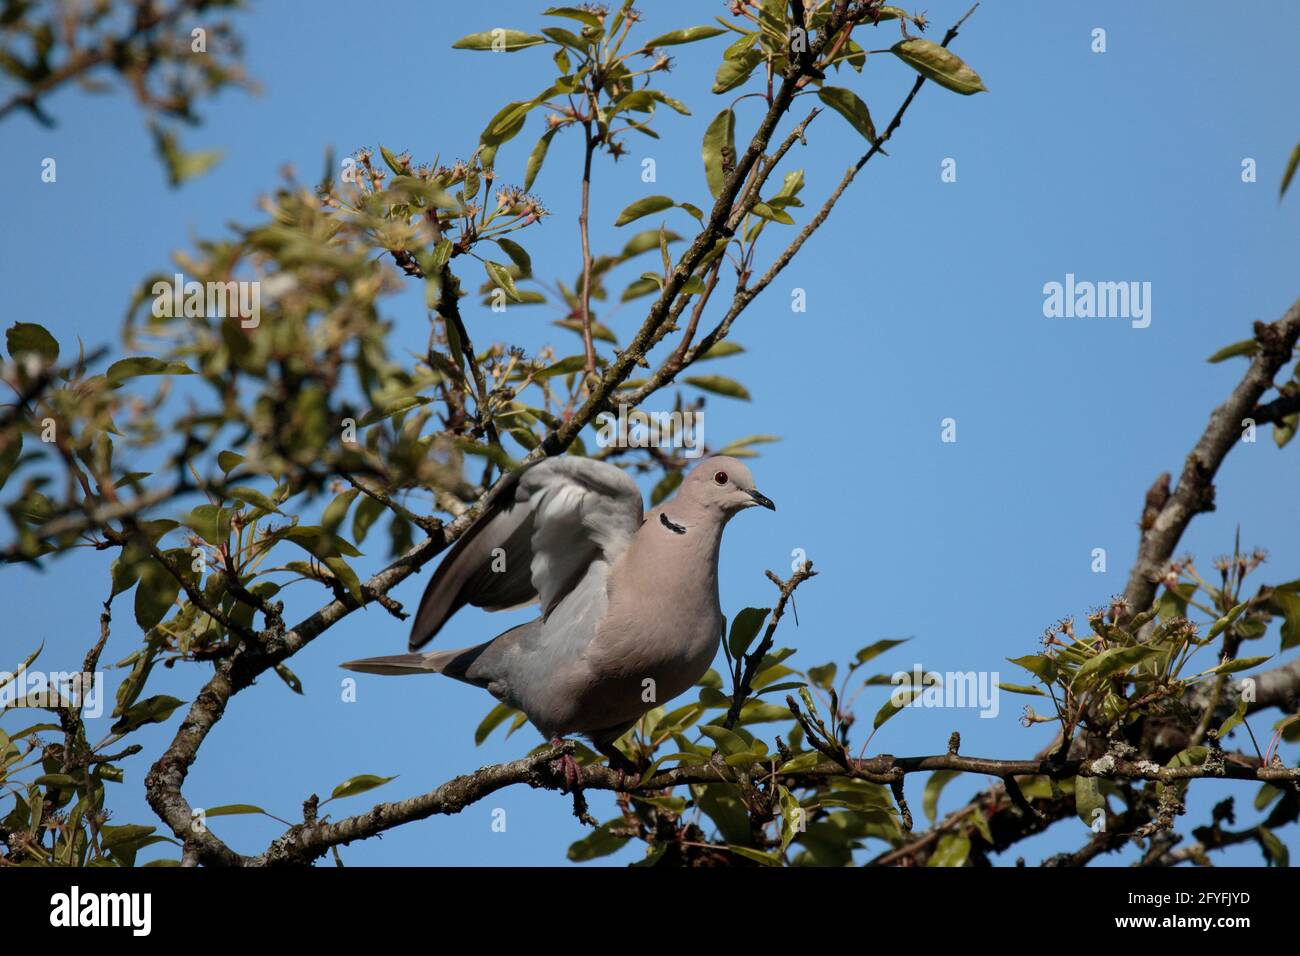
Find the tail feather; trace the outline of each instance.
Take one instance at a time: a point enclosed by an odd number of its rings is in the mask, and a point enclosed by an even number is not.
[[[446,664],[462,651],[444,651],[432,653],[406,653],[394,655],[374,657],[347,662],[339,665],[346,669],[363,673],[397,676],[426,673],[441,673]]]
[[[479,686],[486,686],[487,677],[467,674],[469,668],[492,642],[487,642],[476,646],[435,652],[415,652],[362,659],[343,663],[341,667],[357,672],[393,676],[436,673]]]

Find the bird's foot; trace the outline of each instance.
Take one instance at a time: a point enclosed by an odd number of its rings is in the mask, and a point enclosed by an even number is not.
[[[608,759],[610,768],[616,772],[616,789],[620,791],[628,791],[637,787],[649,766],[648,762],[644,761],[638,763],[633,761],[616,748],[612,746],[601,750]]]
[[[627,792],[636,788],[641,783],[642,772],[634,768],[630,771],[623,768],[617,768],[616,789],[622,792]]]
[[[563,792],[567,793],[574,792],[580,788],[581,780],[581,770],[572,753],[565,752],[558,759],[552,762],[552,768],[557,774],[562,773],[564,778],[564,783],[562,787]],[[551,741],[552,746],[559,747],[565,745],[563,739],[557,737]]]

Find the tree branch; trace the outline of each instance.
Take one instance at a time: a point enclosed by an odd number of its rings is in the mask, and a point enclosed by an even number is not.
[[[786,604],[793,599],[793,593],[802,582],[816,575],[811,561],[805,561],[786,582],[781,580],[769,570],[766,575],[778,588],[780,593],[778,601],[769,618],[763,638],[753,652],[735,663],[738,669],[743,663],[743,673],[733,690],[732,703],[723,722],[724,728],[731,729],[739,719],[744,705],[752,692],[752,685],[763,660],[773,647],[775,633],[785,610]]]
[[[525,784],[536,789],[560,790],[564,785],[563,773],[550,767],[565,749],[549,748],[514,762],[486,767],[453,779],[426,794],[395,802],[379,804],[367,812],[332,823],[305,823],[294,827],[275,841],[262,856],[241,860],[248,865],[306,864],[324,855],[331,847],[370,837],[400,825],[440,814],[453,814],[507,786]],[[1277,783],[1300,781],[1300,769],[1250,767],[1232,763],[1164,768],[1146,761],[1108,760],[1086,761],[1002,760],[946,754],[908,757],[881,756],[850,762],[850,773],[855,778],[890,785],[913,773],[949,770],[1001,777],[1009,782],[1013,776],[1046,776],[1057,780],[1077,776],[1124,780],[1144,780],[1168,783],[1204,778],[1269,781]],[[774,776],[773,766],[761,762],[736,768],[716,761],[665,770],[629,789],[625,775],[601,765],[582,767],[580,784],[583,789],[652,794],[678,786],[724,782],[735,784]],[[812,785],[847,774],[841,763],[829,760],[807,770],[774,774],[783,780]]]
[[[1249,417],[1283,365],[1290,359],[1300,334],[1300,300],[1297,300],[1282,318],[1270,324],[1255,323],[1255,338],[1261,344],[1244,377],[1226,401],[1214,410],[1203,434],[1188,456],[1176,487],[1142,534],[1137,559],[1131,571],[1124,594],[1126,619],[1147,610],[1154,600],[1158,583],[1186,528],[1196,514],[1214,509],[1214,479],[1224,459],[1241,438],[1243,419]]]

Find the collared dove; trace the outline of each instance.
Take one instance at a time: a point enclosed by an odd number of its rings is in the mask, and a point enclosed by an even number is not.
[[[557,743],[569,734],[585,735],[622,771],[628,762],[613,745],[646,712],[688,690],[709,669],[726,626],[719,603],[717,573],[721,534],[727,521],[740,510],[758,505],[775,511],[774,503],[756,490],[749,468],[734,458],[719,455],[699,462],[684,479],[676,495],[644,516],[640,491],[625,471],[605,462],[575,457],[549,458],[512,476],[489,501],[482,514],[457,541],[428,584],[411,628],[410,653],[352,661],[341,666],[355,671],[389,675],[438,673],[487,689],[495,698],[522,712],[547,739]],[[494,612],[537,602],[542,615],[477,646],[437,652],[420,652],[455,612],[468,603]]]

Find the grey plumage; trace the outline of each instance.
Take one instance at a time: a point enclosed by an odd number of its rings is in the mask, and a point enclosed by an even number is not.
[[[518,474],[499,489],[476,522],[454,545],[427,586],[410,633],[410,653],[355,661],[342,665],[355,671],[391,675],[435,672],[485,688],[499,700],[522,711],[548,740],[578,733],[590,737],[604,752],[646,712],[684,692],[704,674],[715,656],[725,623],[718,600],[717,567],[722,529],[733,514],[753,505],[775,506],[755,490],[750,470],[736,458],[716,457],[697,463],[672,499],[644,515],[639,489],[625,472],[609,464],[581,457],[549,458]],[[495,611],[537,602],[541,615],[478,646],[438,652],[420,652],[456,611],[467,604]]]

